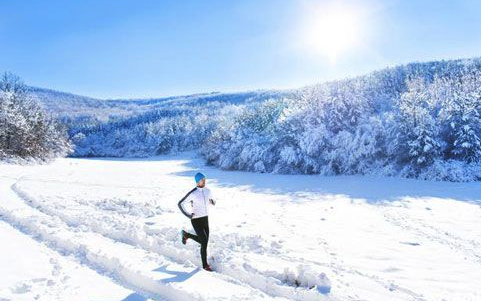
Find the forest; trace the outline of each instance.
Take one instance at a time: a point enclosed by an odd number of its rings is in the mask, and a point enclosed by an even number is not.
[[[481,179],[481,58],[415,63],[383,69],[366,75],[323,83],[293,90],[279,91],[272,90],[241,93],[214,93],[145,100],[100,100],[73,98],[79,109],[72,114],[55,91],[35,90],[31,93],[17,92],[2,84],[2,121],[8,129],[1,138],[3,156],[15,154],[22,156],[44,153],[46,157],[66,155],[77,157],[148,157],[166,153],[190,150],[198,151],[211,164],[226,170],[241,170],[265,173],[338,175],[364,174],[452,181],[477,181]],[[48,113],[55,117],[53,121],[35,105],[34,98],[44,104]],[[19,136],[11,141],[12,132],[23,133]],[[49,101],[49,95],[57,96],[55,102]],[[19,106],[17,98],[26,99]]]

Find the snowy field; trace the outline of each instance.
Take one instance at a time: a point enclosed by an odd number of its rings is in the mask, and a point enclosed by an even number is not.
[[[50,165],[40,166],[0,165],[0,268],[0,300],[88,300],[93,301],[190,300],[481,300],[481,185],[477,183],[448,183],[413,180],[356,176],[327,177],[300,175],[276,175],[226,171],[204,166],[203,161],[190,152],[173,156],[163,156],[148,160],[116,159],[59,159]],[[210,226],[209,259],[216,272],[210,273],[200,269],[199,245],[190,240],[184,246],[180,240],[180,229],[193,231],[189,221],[177,208],[177,201],[194,186],[193,176],[199,169],[207,175],[207,187],[212,189],[217,205],[210,210]]]

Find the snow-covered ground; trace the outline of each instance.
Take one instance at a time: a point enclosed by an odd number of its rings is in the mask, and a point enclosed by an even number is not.
[[[49,165],[39,166],[0,165],[0,268],[0,300],[183,300],[481,300],[481,185],[477,183],[449,183],[355,176],[324,177],[318,176],[260,174],[219,170],[205,165],[192,152],[144,160],[120,159],[60,159]],[[216,272],[210,273],[200,269],[199,245],[189,240],[185,246],[180,241],[180,229],[193,231],[189,221],[177,209],[177,201],[194,186],[193,176],[199,169],[206,174],[217,203],[210,211],[209,259]]]

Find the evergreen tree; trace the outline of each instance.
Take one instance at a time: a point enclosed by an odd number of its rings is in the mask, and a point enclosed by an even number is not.
[[[0,78],[0,129],[0,154],[3,156],[20,157],[25,158],[31,157],[44,159],[52,157],[64,155],[69,152],[71,147],[66,134],[66,129],[50,118],[46,114],[30,94],[25,84],[21,81],[19,77],[6,71]]]
[[[476,71],[472,72],[466,72],[461,76],[448,78],[443,80],[440,88],[438,85],[438,91],[443,90],[437,93],[443,96],[442,114],[447,130],[447,140],[449,144],[448,155],[450,157],[468,162],[479,162],[481,159],[481,137],[480,139],[481,130],[481,72]]]
[[[401,153],[400,158],[408,158],[412,164],[419,167],[423,167],[432,163],[439,154],[440,145],[438,141],[437,133],[434,122],[430,112],[431,110],[428,100],[427,87],[423,79],[418,79],[410,80],[407,84],[408,90],[402,94],[398,102],[399,117],[398,115],[399,129],[398,134],[400,138],[399,144]]]

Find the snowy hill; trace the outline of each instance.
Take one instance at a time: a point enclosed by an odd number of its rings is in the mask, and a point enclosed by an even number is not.
[[[481,58],[415,63],[389,68],[358,77],[328,82],[291,91],[263,91],[240,93],[216,93],[142,100],[110,100],[102,101],[49,91],[37,92],[45,105],[68,125],[75,148],[73,156],[118,157],[144,157],[178,151],[199,150],[208,162],[221,168],[261,172],[314,174],[364,174],[397,175],[435,180],[462,181],[478,181],[481,177]],[[68,109],[78,101],[77,109],[71,113]]]
[[[106,122],[112,119],[116,119],[156,110],[164,107],[180,105],[187,105],[192,106],[204,104],[214,101],[233,104],[236,103],[252,102],[259,101],[271,98],[277,98],[288,95],[293,92],[285,91],[257,91],[238,93],[223,93],[215,92],[209,93],[146,99],[99,99],[62,92],[49,89],[34,87],[30,87],[30,92],[36,97],[46,110],[69,124],[73,122],[77,119],[91,119]]]

